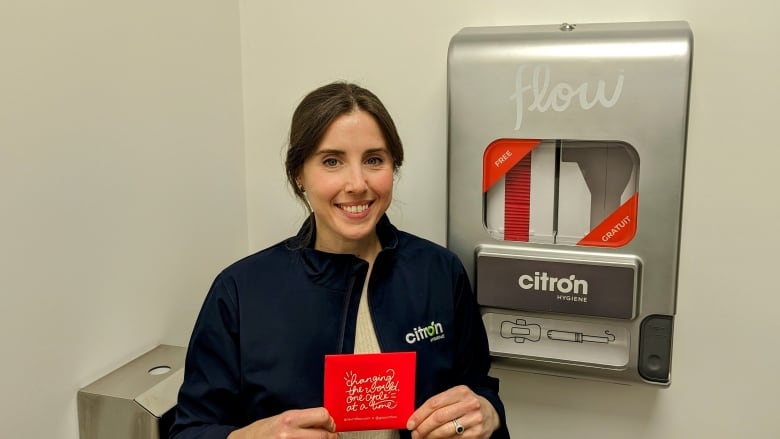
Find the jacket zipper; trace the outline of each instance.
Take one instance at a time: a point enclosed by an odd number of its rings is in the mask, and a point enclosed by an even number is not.
[[[342,318],[339,338],[338,343],[338,353],[344,353],[344,342],[347,320],[349,312],[349,306],[354,285],[356,277],[357,276],[353,274],[350,279],[347,291],[344,298],[342,310]]]

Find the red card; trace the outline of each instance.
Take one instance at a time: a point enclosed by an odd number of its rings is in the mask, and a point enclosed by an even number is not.
[[[416,352],[395,352],[391,353],[327,355],[325,356],[324,405],[334,419],[337,432],[364,430],[405,429],[408,419],[414,411],[416,360]]]

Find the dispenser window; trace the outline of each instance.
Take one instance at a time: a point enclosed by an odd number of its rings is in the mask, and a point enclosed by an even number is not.
[[[631,242],[636,232],[638,192],[639,157],[634,148],[626,142],[612,141],[498,139],[486,148],[483,158],[483,219],[486,229],[494,239],[506,241],[605,247],[619,247]]]

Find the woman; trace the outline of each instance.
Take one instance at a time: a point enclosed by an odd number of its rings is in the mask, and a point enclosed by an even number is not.
[[[339,82],[316,89],[304,98],[293,114],[285,171],[294,192],[310,210],[310,216],[297,235],[239,261],[220,273],[211,287],[191,336],[172,438],[390,438],[503,438],[508,436],[497,380],[488,376],[489,362],[486,336],[465,270],[457,257],[443,247],[396,229],[384,215],[392,200],[394,177],[403,160],[403,147],[391,117],[376,95],[357,85]],[[323,406],[324,358],[325,354],[410,351],[417,351],[416,410],[407,422],[407,430],[336,433],[333,419]],[[439,336],[427,338],[420,328],[433,325],[441,329]]]

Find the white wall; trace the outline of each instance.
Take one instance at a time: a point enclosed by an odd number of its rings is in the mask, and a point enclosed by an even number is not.
[[[7,1],[0,7],[0,356],[0,419],[4,437],[76,439],[76,390],[159,343],[185,344],[203,296],[216,272],[230,261],[293,233],[302,215],[283,182],[281,153],[292,109],[305,92],[332,79],[355,79],[379,93],[396,118],[408,153],[391,216],[397,225],[442,243],[445,237],[446,51],[450,37],[464,26],[574,22],[604,22],[682,19],[689,21],[696,37],[673,382],[670,390],[621,386],[499,370],[514,437],[553,438],[569,437],[600,438],[777,437],[778,390],[775,311],[780,305],[773,269],[780,241],[772,230],[780,220],[775,132],[780,65],[775,52],[780,33],[774,22],[780,7],[768,0],[725,1],[661,0],[650,2],[550,0],[546,2],[441,0],[377,2],[351,0],[278,2],[241,1],[235,2]]]
[[[392,2],[336,1],[241,2],[247,158],[249,246],[260,248],[294,232],[303,214],[285,187],[280,154],[292,109],[306,91],[335,79],[355,80],[377,92],[397,120],[408,155],[390,217],[403,228],[441,243],[445,241],[446,57],[449,38],[464,26],[667,20],[687,20],[693,29],[695,41],[678,306],[674,350],[673,385],[665,390],[636,386],[622,386],[505,371],[499,371],[514,437],[545,438],[684,438],[779,437],[777,421],[780,355],[774,348],[779,326],[775,319],[780,297],[774,273],[780,239],[773,231],[780,220],[778,153],[774,132],[778,118],[780,63],[776,54],[780,31],[774,21],[780,11],[778,3],[767,0],[726,1],[658,0],[651,2],[551,0],[546,2],[528,1],[400,0]]]
[[[247,244],[238,2],[141,1],[8,1],[0,4],[0,350],[0,436],[7,438],[77,438],[76,393],[80,388],[160,343],[185,344],[206,289],[220,267],[245,253]]]

